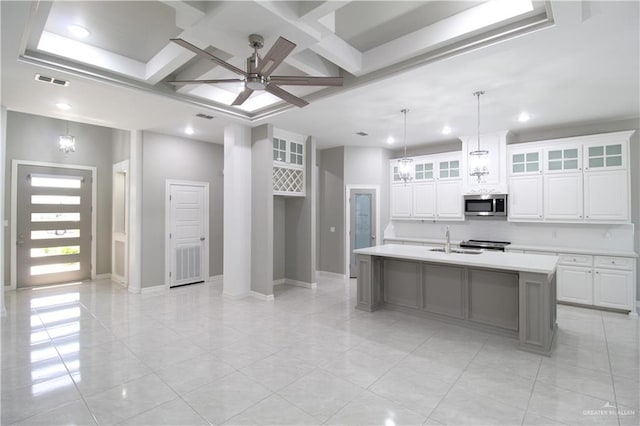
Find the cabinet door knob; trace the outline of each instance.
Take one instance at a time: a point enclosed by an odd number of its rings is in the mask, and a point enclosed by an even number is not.
[[[587,272],[590,274],[593,272],[590,270]]]

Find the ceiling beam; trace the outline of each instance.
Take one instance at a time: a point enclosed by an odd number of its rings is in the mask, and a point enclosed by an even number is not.
[[[310,49],[352,74],[357,75],[361,74],[363,60],[361,52],[353,47],[335,34],[324,37],[320,42],[310,47]]]
[[[182,29],[186,29],[190,27],[203,17],[205,16],[205,11],[198,7],[197,3],[178,0],[161,0],[162,3],[176,10],[176,26]]]

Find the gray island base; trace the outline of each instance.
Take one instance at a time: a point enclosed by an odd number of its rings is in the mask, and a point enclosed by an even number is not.
[[[551,351],[556,328],[556,288],[555,273],[558,257],[515,253],[487,252],[475,254],[441,253],[429,251],[428,247],[394,245],[382,245],[358,250],[357,309],[373,312],[381,308],[387,308],[509,336],[519,339],[519,349],[549,356]]]

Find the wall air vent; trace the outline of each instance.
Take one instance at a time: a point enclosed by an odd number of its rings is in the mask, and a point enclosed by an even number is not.
[[[366,136],[370,135],[368,133],[363,131],[360,131],[355,133],[358,135],[361,136]]]
[[[39,74],[35,74],[35,80],[38,81],[42,82],[56,85],[65,87],[69,85],[69,82],[64,80],[59,79],[52,77],[44,76]]]
[[[213,116],[201,113],[196,114],[197,117],[205,119],[210,120],[214,118]]]

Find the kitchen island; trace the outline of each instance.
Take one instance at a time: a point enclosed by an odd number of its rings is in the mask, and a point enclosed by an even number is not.
[[[556,287],[555,274],[558,257],[530,254],[464,250],[450,253],[439,252],[427,247],[390,244],[354,250],[358,257],[357,308],[371,312],[383,307],[447,321],[466,326],[500,333],[519,339],[519,347],[526,351],[549,355],[556,328]]]

